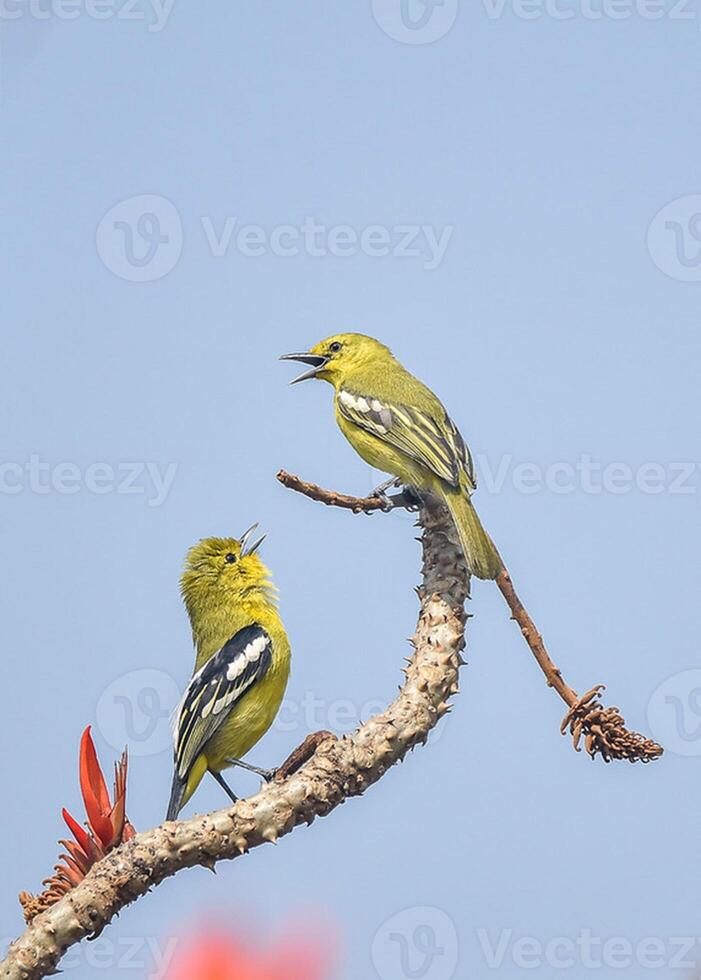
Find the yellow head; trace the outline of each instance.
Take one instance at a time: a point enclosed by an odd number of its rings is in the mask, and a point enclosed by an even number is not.
[[[204,539],[190,549],[187,555],[181,581],[181,590],[191,621],[216,608],[255,597],[262,597],[274,601],[274,589],[270,580],[270,572],[256,553],[266,535],[262,535],[253,542],[252,538],[258,525],[254,524],[240,539],[212,537]]]
[[[312,378],[328,381],[336,387],[357,370],[393,358],[390,349],[374,338],[358,333],[345,333],[332,336],[314,345],[308,352],[283,355],[280,360],[297,360],[312,367],[293,380],[291,384]]]

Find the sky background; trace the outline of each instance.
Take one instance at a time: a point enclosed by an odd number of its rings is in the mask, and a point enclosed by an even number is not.
[[[335,488],[365,492],[381,479],[354,455],[334,425],[327,386],[286,387],[292,371],[276,357],[348,328],[376,335],[442,397],[477,458],[481,484],[475,500],[558,664],[580,692],[603,681],[631,727],[655,734],[668,752],[650,767],[590,762],[559,735],[562,704],[547,690],[495,587],[475,582],[461,696],[428,745],[329,818],[219,870],[183,872],[121,915],[96,945],[85,944],[64,963],[71,978],[161,977],[172,939],[212,919],[264,946],[302,921],[338,938],[336,977],[343,980],[585,976],[598,964],[598,977],[693,977],[701,956],[698,884],[701,861],[701,768],[699,355],[701,350],[700,12],[697,8],[573,0],[545,4],[355,2],[174,4],[159,13],[148,2],[53,6],[4,1],[0,15],[2,358],[0,467],[2,640],[4,659],[1,937],[21,931],[17,891],[37,889],[56,858],[61,805],[80,813],[76,755],[82,729],[90,722],[106,769],[125,742],[131,749],[128,812],[138,829],[154,826],[164,815],[171,777],[168,715],[191,670],[192,650],[177,582],[185,550],[206,534],[237,535],[256,519],[269,534],[262,553],[274,572],[295,657],[282,718],[250,758],[272,766],[313,728],[347,730],[394,695],[416,614],[419,550],[407,515],[358,517],[320,507],[281,488],[273,478],[281,466]],[[213,781],[203,785],[187,813],[222,807],[226,801]],[[256,790],[256,780],[244,773],[232,779],[242,794]]]

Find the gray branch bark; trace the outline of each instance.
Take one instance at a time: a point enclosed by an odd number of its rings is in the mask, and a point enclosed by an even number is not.
[[[3,980],[37,980],[54,972],[67,949],[87,937],[99,934],[119,911],[180,870],[196,866],[213,867],[218,861],[233,859],[266,842],[275,842],[301,824],[311,824],[316,817],[327,815],[347,798],[360,795],[414,747],[425,742],[430,731],[449,709],[448,701],[458,690],[458,674],[464,642],[464,603],[469,591],[469,579],[460,553],[453,540],[452,525],[446,511],[426,504],[418,517],[423,530],[423,581],[418,591],[421,609],[413,641],[414,652],[405,671],[406,678],[398,696],[386,711],[371,718],[350,736],[322,741],[309,763],[285,781],[268,784],[258,794],[224,810],[187,820],[167,823],[140,834],[102,859],[77,887],[47,911],[36,917],[10,948],[0,967]]]

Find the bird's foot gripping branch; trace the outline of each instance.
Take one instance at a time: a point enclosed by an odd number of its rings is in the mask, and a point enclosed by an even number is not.
[[[614,760],[650,762],[663,754],[662,747],[649,738],[628,730],[617,707],[605,708],[598,696],[605,689],[603,685],[596,685],[582,697],[565,682],[559,669],[555,666],[546,649],[542,637],[516,592],[507,569],[503,567],[497,576],[496,583],[511,611],[511,618],[517,622],[524,638],[546,678],[548,685],[556,690],[568,709],[561,726],[562,734],[570,733],[575,748],[578,752],[582,744],[592,758],[599,754],[607,762]],[[381,511],[386,511],[388,498],[394,508],[415,505],[415,494],[406,492],[395,494],[383,500],[375,496],[358,497],[327,490],[282,470],[277,475],[278,480],[285,486],[319,502],[350,510],[355,513]]]

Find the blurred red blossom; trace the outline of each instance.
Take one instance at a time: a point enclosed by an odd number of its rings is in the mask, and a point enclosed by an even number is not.
[[[92,739],[90,725],[83,732],[80,745],[79,774],[81,792],[87,817],[87,827],[81,826],[64,807],[62,815],[75,840],[59,840],[68,853],[61,854],[54,874],[41,883],[48,887],[37,897],[23,891],[19,897],[28,924],[38,914],[54,904],[83,879],[91,867],[115,847],[134,836],[135,831],[126,817],[126,790],[128,762],[126,749],[115,767],[113,802],[110,797]]]
[[[181,942],[164,980],[331,980],[331,944],[308,937],[284,939],[263,950],[218,930],[211,930]]]

